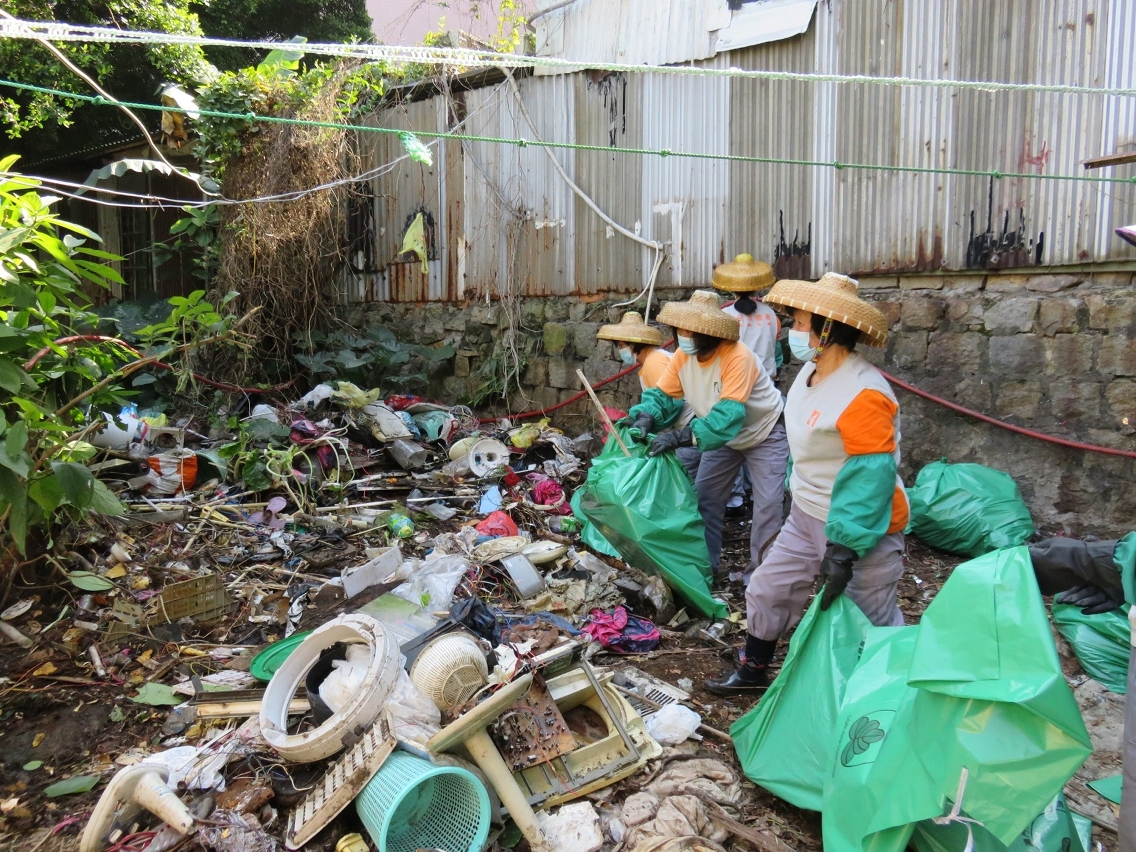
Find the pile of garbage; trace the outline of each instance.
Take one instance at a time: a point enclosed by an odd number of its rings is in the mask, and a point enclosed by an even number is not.
[[[724,837],[756,834],[738,820],[739,775],[698,746],[700,728],[726,745],[729,736],[703,726],[685,691],[629,666],[604,667],[597,658],[652,651],[664,633],[712,626],[668,560],[598,555],[580,540],[586,517],[574,515],[570,499],[585,481],[593,438],[570,438],[545,420],[517,425],[411,397],[387,398],[341,383],[319,386],[289,406],[259,406],[208,431],[128,409],[109,416],[90,467],[129,508],[120,518],[93,517],[50,557],[74,600],[49,615],[44,596],[31,593],[0,614],[5,638],[33,651],[30,681],[118,688],[110,722],[140,717],[132,708],[159,714],[161,735],[116,755],[101,755],[44,793],[51,799],[92,791],[101,794],[92,810],[57,825],[81,832],[81,852],[109,850],[342,848],[479,850],[491,843],[587,851],[622,842],[627,849],[656,849],[660,838],[701,837],[712,850]],[[630,810],[602,792],[634,774],[637,797]],[[736,620],[717,624],[715,638],[737,628]],[[709,578],[691,580],[709,600]],[[17,795],[5,815],[25,808]],[[717,598],[712,615],[729,613]]]

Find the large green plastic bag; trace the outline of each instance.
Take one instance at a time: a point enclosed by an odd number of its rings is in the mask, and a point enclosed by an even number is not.
[[[825,613],[820,609],[817,597],[794,632],[783,667],[758,705],[735,722],[729,730],[739,759],[748,778],[796,807],[821,811],[826,771],[830,762],[830,742],[849,676],[856,666],[864,636],[872,625],[850,598],[841,595]]]
[[[634,567],[662,576],[674,592],[702,614],[716,618],[728,615],[728,606],[711,595],[711,570],[704,529],[692,484],[680,461],[671,452],[648,458],[646,445],[633,440],[624,429],[622,435],[631,455],[603,454],[595,460],[579,493],[579,507],[584,516],[598,527],[604,538],[618,550],[621,557]]]
[[[919,472],[914,486],[907,491],[910,504],[910,521],[908,529],[929,545],[954,553],[974,557],[999,549],[1024,544],[1034,532],[1034,525],[1016,484],[1008,474],[977,464],[951,464],[944,460],[928,464]]]
[[[912,845],[919,852],[964,852],[968,847],[968,840],[973,838],[972,852],[1087,852],[1091,847],[1091,820],[1069,810],[1064,796],[1060,793],[1046,808],[1011,844],[1005,845],[996,840],[980,826],[970,826],[970,831],[965,823],[955,822],[948,825],[939,825],[927,820],[916,825],[911,839]]]
[[[619,552],[607,541],[596,527],[583,513],[580,507],[580,500],[582,496],[582,489],[577,489],[573,495],[570,504],[575,518],[579,520],[581,525],[580,534],[581,541],[591,550],[612,557],[620,557]],[[609,436],[602,451],[596,458],[593,463],[616,454],[622,455],[622,451],[613,437]]]
[[[1086,673],[1100,682],[1111,691],[1118,694],[1126,694],[1128,666],[1131,649],[1130,637],[1131,630],[1128,618],[1129,605],[1124,605],[1119,610],[1087,616],[1079,607],[1065,604],[1054,604],[1052,608],[1053,620],[1060,634],[1068,641]]]
[[[913,823],[948,813],[962,786],[961,813],[980,822],[995,839],[1008,846],[1054,797],[1093,750],[1072,693],[1064,678],[1026,547],[998,551],[959,565],[915,627],[870,629],[859,665],[849,681],[833,754],[833,770],[826,784],[823,826],[825,852],[872,850],[902,852]],[[878,718],[883,736],[874,760],[851,767],[842,764],[858,720]],[[906,694],[894,682],[903,679],[906,670]],[[901,658],[910,642],[910,664]],[[879,658],[885,652],[890,655],[885,668]]]

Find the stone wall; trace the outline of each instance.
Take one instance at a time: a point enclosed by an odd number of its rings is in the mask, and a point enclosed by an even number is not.
[[[862,292],[891,320],[892,335],[886,350],[864,350],[885,371],[936,396],[1012,424],[1070,440],[1136,451],[1136,284],[1130,271],[1086,274],[877,277],[861,279]],[[904,477],[910,484],[919,468],[936,459],[979,462],[1008,472],[1017,480],[1037,522],[1046,530],[1107,536],[1136,529],[1136,463],[1131,459],[1054,446],[976,421],[898,389],[902,413]],[[622,369],[610,344],[594,338],[600,324],[616,321],[624,308],[611,307],[617,301],[558,297],[524,300],[515,312],[515,345],[526,361],[521,391],[493,411],[502,414],[550,407],[578,393],[577,368],[595,383]],[[483,383],[509,335],[510,319],[500,305],[371,305],[355,306],[349,317],[354,324],[383,323],[404,337],[426,344],[449,342],[458,350],[453,361],[438,364],[427,393],[449,402],[470,398]],[[594,427],[595,417],[585,399],[555,413],[556,424],[572,435]],[[625,409],[638,400],[639,384],[634,374],[598,390],[604,404]],[[669,291],[663,298],[677,298],[686,294]]]

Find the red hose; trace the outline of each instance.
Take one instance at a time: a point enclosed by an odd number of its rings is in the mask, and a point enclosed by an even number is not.
[[[1031,438],[1074,449],[1110,455],[1132,458],[1136,458],[1136,452],[1110,448],[1058,438],[1025,428],[1012,425],[940,398],[881,371],[891,383],[908,392],[943,406],[951,410],[978,420]]]
[[[296,377],[283,384],[270,388],[247,388],[216,381],[193,371],[192,375],[196,380],[206,385],[230,392],[249,394],[263,394],[280,391],[290,386],[296,381]],[[80,342],[89,343],[110,342],[115,343],[142,359],[144,355],[136,349],[120,339],[101,335],[76,335],[58,339],[53,342],[57,345],[64,345]],[[48,347],[44,347],[24,364],[23,369],[27,371],[52,350]],[[154,361],[153,366],[173,372],[176,368],[164,362]]]

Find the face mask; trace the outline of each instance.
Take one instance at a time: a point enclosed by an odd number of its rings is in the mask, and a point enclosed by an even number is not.
[[[689,355],[694,355],[698,352],[693,339],[688,337],[678,336],[677,340],[679,349],[683,352]]]
[[[624,365],[629,365],[635,363],[635,354],[628,348],[621,348],[618,350],[620,359]]]
[[[812,361],[816,354],[816,348],[809,346],[810,332],[790,330],[788,334],[789,347],[793,355],[798,359],[804,362]]]

